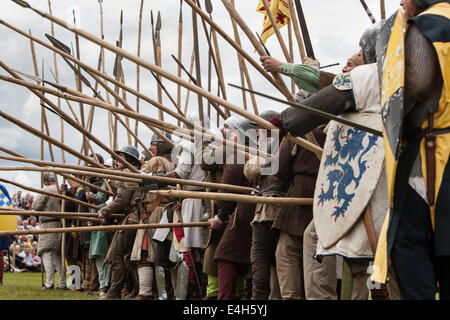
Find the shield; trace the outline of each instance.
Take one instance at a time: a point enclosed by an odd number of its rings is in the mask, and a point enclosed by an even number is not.
[[[384,144],[382,138],[359,129],[331,121],[328,127],[328,131],[315,189],[313,209],[314,220],[318,237],[325,250],[341,239],[358,220],[369,202],[376,187],[382,171],[384,156]],[[375,128],[381,128],[381,118],[379,114],[361,113],[353,113],[345,116],[351,120]]]
[[[402,132],[404,93],[405,65],[405,28],[406,28],[403,10],[398,10],[397,13],[392,15],[387,21],[381,30],[376,48],[377,52],[378,69],[381,89],[381,98],[383,129],[383,134],[385,142],[386,164],[389,198],[389,203],[392,205],[394,180],[395,176],[397,162],[399,154]]]

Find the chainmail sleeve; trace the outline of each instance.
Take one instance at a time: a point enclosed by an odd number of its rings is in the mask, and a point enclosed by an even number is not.
[[[353,101],[351,91],[347,90],[343,91],[336,89],[333,85],[329,85],[314,95],[302,101],[301,104],[310,107],[336,115],[341,114],[353,106]],[[318,126],[327,123],[329,120],[306,111],[301,110],[293,107],[290,107],[281,112],[280,118],[284,128],[288,132],[293,136],[300,136],[312,130]]]
[[[405,105],[404,114],[407,119],[406,123],[416,128],[420,127],[427,117],[428,109],[433,107],[433,110],[437,110],[443,82],[440,72],[438,59],[435,51],[431,43],[419,30],[415,24],[411,24],[406,37],[405,48]]]

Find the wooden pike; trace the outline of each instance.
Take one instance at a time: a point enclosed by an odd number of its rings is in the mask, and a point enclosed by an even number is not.
[[[19,188],[40,194],[46,195],[73,202],[93,209],[97,209],[97,206],[93,205],[89,203],[85,202],[66,196],[59,194],[54,193],[26,186],[13,181],[8,180],[0,177],[0,181],[14,185],[18,186]],[[46,170],[49,171],[51,170]]]
[[[149,194],[160,195],[160,196],[172,198],[187,198],[200,199],[226,201],[232,201],[248,203],[261,203],[268,204],[291,205],[313,205],[313,198],[296,198],[274,197],[267,197],[251,195],[245,195],[232,193],[212,192],[187,191],[175,190],[152,190],[147,193]]]
[[[260,56],[266,55],[266,54],[259,41],[257,40],[252,31],[248,26],[244,19],[242,18],[232,4],[230,0],[222,0],[222,2],[229,13],[239,26],[246,35]],[[289,90],[286,86],[281,76],[277,73],[271,73],[273,78],[278,83],[278,88],[283,95],[290,101],[295,101]],[[185,1],[191,1],[187,0]]]
[[[200,87],[202,86],[201,81],[201,75],[200,54],[198,37],[198,33],[197,16],[194,10],[192,8],[192,13],[193,35],[193,44],[195,55],[195,59],[196,79],[195,83]],[[203,98],[199,93],[198,96],[198,110],[200,122],[202,127],[205,127],[205,123],[203,111],[203,102],[202,98]]]
[[[210,37],[206,26],[205,20],[201,17],[202,26],[208,43],[209,51],[208,51],[214,65],[223,97],[226,100],[225,82],[224,81],[222,68],[221,63],[219,66],[220,57],[216,56],[215,52],[214,52]],[[226,116],[229,117],[230,113],[228,109],[225,110]],[[218,45],[214,47],[217,50],[216,53],[219,54]],[[197,0],[197,4],[200,9],[201,9],[199,0]],[[212,5],[210,5],[209,8],[212,9]],[[196,15],[194,11],[193,14],[195,14]]]
[[[84,221],[96,223],[100,223],[104,221],[101,219],[96,218],[92,217],[88,217],[73,215],[69,215],[63,214],[65,215],[45,215],[47,216],[54,217],[62,219],[68,219],[78,221]],[[3,212],[0,211],[0,217],[4,215],[16,215],[15,213],[11,213]],[[45,216],[42,214],[34,214],[37,216]]]
[[[178,21],[178,46],[177,55],[179,60],[182,61],[182,50],[183,30],[183,25],[182,8],[183,0],[180,0],[179,23]],[[181,107],[181,87],[178,83],[177,86],[177,101],[176,105],[180,107]],[[181,68],[182,67],[178,66],[177,71],[177,75],[180,79],[181,75]],[[177,120],[177,125],[180,126],[180,120]]]
[[[26,211],[22,210],[18,210],[10,209],[6,210],[3,208],[1,209],[0,210],[0,215],[21,215],[25,213],[28,215],[41,216],[55,216],[62,217],[66,216],[73,217],[79,216],[84,217],[98,217],[98,213],[78,212],[69,212],[61,211],[63,212],[47,211],[36,211],[30,210]],[[110,214],[111,218],[116,218],[118,219],[123,218],[126,216],[123,214]]]
[[[104,47],[113,52],[119,53],[128,59],[138,64],[147,69],[151,70],[172,81],[178,83],[184,87],[204,96],[242,116],[255,122],[262,127],[268,129],[276,129],[276,127],[269,122],[264,120],[257,116],[247,112],[225,100],[218,97],[188,82],[181,79],[141,58],[139,58],[122,49],[116,47],[102,40],[83,30],[74,28],[62,20],[45,13],[43,13],[38,10],[45,18],[53,21],[57,24],[73,32],[77,33],[92,42]],[[323,149],[301,138],[295,138],[287,134],[286,138],[317,154],[320,157]],[[0,23],[4,24],[4,21],[0,19]],[[188,2],[191,0],[184,0]]]
[[[241,71],[241,83],[244,83],[242,77],[243,74],[247,83],[248,88],[253,88],[252,81],[251,81],[247,66],[246,65],[244,58],[237,51],[238,60]],[[235,40],[237,44],[241,47],[241,42],[239,34],[235,20],[233,19],[231,15],[230,16],[230,20],[231,20],[234,33]],[[257,115],[259,114],[255,96],[254,94],[250,93],[254,113]],[[234,7],[234,0],[232,0],[232,3]],[[243,98],[244,100],[245,95],[244,93]]]
[[[288,50],[279,30],[279,29],[271,10],[267,2],[267,0],[262,0],[262,2],[265,8],[266,13],[268,17],[271,22],[272,26],[284,55],[286,60],[290,63],[293,63],[293,60],[292,60]]]
[[[386,18],[385,5],[385,0],[380,0],[380,7],[381,15],[381,19],[385,19]]]
[[[141,47],[142,25],[143,8],[144,4],[144,0],[141,0],[139,12],[138,34],[137,47],[137,56],[140,57]],[[140,89],[140,67],[137,63],[136,68],[136,89],[139,93]],[[139,113],[140,111],[140,100],[138,96],[136,96],[136,112]],[[135,120],[135,136],[138,136],[138,126],[139,122]],[[135,146],[136,148],[138,143],[136,137],[135,140]]]
[[[98,173],[93,172],[84,170],[77,170],[62,168],[42,167],[20,166],[0,166],[0,171],[29,171],[46,172],[65,173],[83,176],[94,176],[94,177],[110,179],[120,181],[124,181],[128,182],[139,183],[143,181],[139,179],[130,178],[126,178],[118,176],[114,176],[110,174],[106,174]]]
[[[313,59],[315,59],[314,53],[309,34],[306,22],[300,0],[295,0],[295,4],[296,6],[298,19],[299,21],[305,47],[307,56]]]
[[[155,28],[156,53],[156,65],[161,68],[162,64],[161,42],[161,31],[162,23],[160,11],[158,11]],[[160,85],[157,87],[158,101],[161,105],[162,103],[162,88]],[[164,116],[163,112],[159,109],[159,117],[161,121],[164,121]],[[158,74],[159,80],[159,82],[162,82],[162,80]]]
[[[63,233],[81,232],[104,231],[131,230],[143,229],[174,228],[202,227],[209,227],[209,222],[191,222],[189,223],[177,223],[155,224],[142,224],[120,225],[95,226],[81,227],[55,228],[51,228],[35,230],[22,230],[0,231],[0,236],[24,235],[33,234],[40,234]]]
[[[66,272],[66,263],[65,265],[66,257],[65,249],[66,245],[65,243],[67,238],[63,237],[62,236],[61,243],[61,260],[63,268],[63,274],[67,273]],[[54,68],[55,72],[54,74],[55,80],[58,85],[59,82],[59,77],[57,60],[57,56],[55,52],[53,52],[54,62]],[[64,120],[60,117],[60,140],[63,145],[64,143]],[[61,149],[62,162],[64,163],[66,162],[65,158],[65,154],[63,149]],[[65,210],[65,200],[63,199],[61,203],[61,211],[64,212]],[[55,23],[51,22],[51,32],[52,36],[55,36],[54,28],[54,24]],[[49,12],[52,16],[51,0],[48,0]],[[61,109],[61,100],[59,97],[57,100],[57,106]],[[63,218],[61,221],[62,227],[66,227],[66,220]],[[67,177],[63,176],[63,184],[66,184],[66,178]],[[66,195],[64,190],[63,195]]]
[[[73,169],[77,172],[83,172],[99,173],[104,175],[108,175],[113,180],[119,177],[126,177],[128,182],[140,183],[146,180],[150,180],[170,184],[180,184],[215,189],[220,189],[232,192],[249,193],[253,191],[253,188],[217,183],[203,182],[184,179],[172,178],[161,176],[153,176],[144,174],[132,173],[128,173],[116,170],[106,169],[91,167],[87,167],[75,165],[50,162],[33,159],[16,157],[17,158],[6,156],[0,156],[1,159],[31,163],[37,165],[57,167],[62,168]]]
[[[193,48],[191,56],[190,67],[189,72],[192,73],[193,71],[194,66],[195,62],[195,53]],[[187,90],[185,101],[184,113],[187,114],[187,112],[189,104],[190,90]],[[193,82],[192,81],[189,77],[188,82],[189,83]],[[181,65],[177,66],[181,69]]]
[[[292,0],[288,0],[289,5],[289,9],[291,17],[292,27],[293,25],[294,34],[296,38],[298,47],[299,50],[302,63],[304,63],[306,55],[303,42],[302,37],[300,33],[299,24],[295,10],[294,1]]]
[[[36,73],[39,77],[38,72],[39,74],[36,58],[34,45],[32,40],[30,40],[30,47],[32,58],[33,63],[35,71],[35,75]],[[40,101],[41,107],[41,132],[44,132],[44,128],[45,110],[43,101],[42,100]],[[42,138],[40,141],[40,152],[41,160],[44,160],[44,141]],[[44,185],[44,183],[43,176],[41,173],[41,189]],[[29,30],[30,36],[31,34],[31,30]]]
[[[4,156],[0,155],[1,160],[2,159],[21,162],[27,162],[32,163],[33,160],[22,155],[0,146],[0,150],[7,153],[12,155],[12,157],[10,156]],[[105,193],[111,196],[115,195],[111,191],[107,190],[104,190],[90,183],[76,177],[67,175],[68,174],[59,174],[65,178],[63,179],[69,179],[77,182],[91,188],[92,189]],[[47,166],[55,162],[49,162],[41,160],[43,162],[39,163],[35,163],[36,165],[41,166]],[[79,168],[83,168],[85,167],[81,167]],[[65,164],[65,162],[62,163]]]
[[[288,38],[289,52],[292,62],[294,59],[293,45],[292,32],[292,23],[290,18],[288,21]],[[291,91],[292,95],[295,95],[295,82],[293,78],[291,78]]]

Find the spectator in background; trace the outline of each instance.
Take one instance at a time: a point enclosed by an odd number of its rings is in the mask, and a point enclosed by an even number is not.
[[[22,252],[20,252],[18,256],[22,259],[22,263],[25,267],[28,270],[32,272],[40,272],[40,259],[38,263],[38,261],[34,259],[33,258],[31,251],[31,247],[27,246],[25,246]]]
[[[22,198],[21,191],[18,191],[18,192],[14,194],[12,203],[15,209],[16,208],[21,208],[22,206]]]

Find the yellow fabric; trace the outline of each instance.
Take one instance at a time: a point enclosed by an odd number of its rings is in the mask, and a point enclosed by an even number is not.
[[[384,107],[390,97],[400,88],[404,87],[405,69],[405,52],[404,48],[405,38],[405,18],[402,10],[398,10],[396,16],[386,52],[385,64],[382,77],[381,94],[381,105]],[[389,209],[384,222],[382,229],[380,233],[374,261],[374,266],[372,276],[372,280],[384,284],[387,277],[388,266],[387,255],[387,234],[390,212],[391,209]],[[385,150],[387,182],[388,184],[389,206],[392,209],[395,178],[397,163],[393,151],[388,140],[384,126],[383,127],[383,133]]]
[[[449,61],[450,49],[448,43],[437,42],[433,44],[437,53],[444,82],[438,110],[434,115],[434,128],[445,128],[450,126],[450,65]],[[376,282],[385,283],[388,271],[387,250],[388,243],[387,234],[390,215],[388,211],[379,237],[377,249],[374,262],[374,267],[371,279]],[[435,204],[442,181],[443,174],[450,152],[450,134],[444,134],[436,137],[436,161]],[[388,175],[388,179],[389,199],[392,204],[396,162],[386,140],[386,135],[384,134],[385,138],[386,160],[386,164]],[[431,14],[440,15],[450,19],[450,5],[447,3],[439,3],[420,14]],[[421,143],[421,147],[420,152],[422,160],[422,173],[426,183],[426,172],[424,138]],[[391,87],[382,88],[382,100],[383,105],[389,97],[388,92],[392,93],[396,91]],[[433,205],[430,209],[433,228],[435,228],[435,206]],[[406,33],[406,27],[404,31],[395,28],[396,20],[392,33],[397,32],[401,32],[403,39]],[[428,128],[428,120],[423,124],[422,129]],[[403,13],[400,9],[397,14],[397,18]],[[394,39],[399,39],[399,35],[394,35]]]
[[[443,87],[439,103],[439,110],[433,115],[434,128],[443,128],[450,127],[450,48],[450,44],[447,42],[433,42],[439,61],[442,77],[443,75]],[[431,218],[433,229],[435,229],[435,206],[442,180],[443,175],[448,159],[450,152],[450,133],[436,136],[436,162],[435,197],[434,205],[430,207]],[[443,16],[450,20],[450,4],[442,2],[437,4],[419,15],[430,14]],[[422,173],[427,185],[426,175],[425,138],[421,140],[420,152],[422,161]],[[428,127],[428,119],[422,126],[423,130]]]
[[[400,88],[404,87],[405,69],[405,52],[404,48],[405,36],[405,18],[402,10],[398,10],[391,34],[386,52],[385,64],[382,77],[381,96],[381,105],[384,107],[390,97]],[[394,156],[394,150],[392,150],[388,141],[385,130],[383,129],[384,142],[386,157],[386,169],[388,186],[389,202],[390,207],[392,206],[394,185],[394,180],[397,162]]]
[[[12,216],[4,215],[0,217],[0,231],[3,231],[16,230],[17,223],[17,219],[16,216]],[[2,208],[6,208],[13,209],[13,206],[7,198],[6,193],[5,195],[1,189],[0,190],[0,195],[4,196],[2,198],[4,204],[0,207]]]
[[[270,9],[279,29],[288,23],[288,19],[290,19],[289,5],[287,0],[267,0],[268,6],[269,4]],[[270,20],[267,14],[262,0],[259,0],[258,6],[256,11],[264,14],[263,30],[260,36],[263,43],[265,43],[269,37],[275,33]]]

